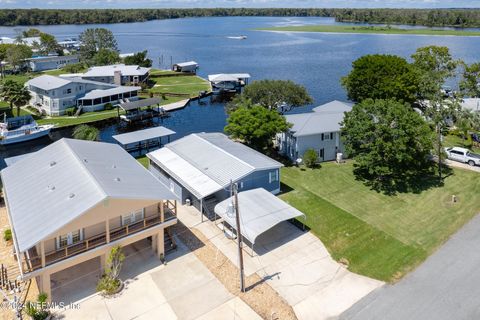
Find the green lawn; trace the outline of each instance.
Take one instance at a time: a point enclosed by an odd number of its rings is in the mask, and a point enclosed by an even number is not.
[[[444,137],[444,145],[447,147],[454,147],[454,146],[466,148],[471,150],[477,153],[480,153],[480,148],[473,146],[472,142],[469,138],[469,140],[463,140],[460,136],[454,135],[448,135]]]
[[[185,75],[187,76],[161,77],[155,77],[149,78],[156,84],[148,91],[158,93],[182,93],[189,94],[191,98],[197,96],[200,91],[210,91],[210,86],[209,82],[197,76]]]
[[[296,26],[276,27],[256,29],[256,30],[271,31],[317,32],[332,33],[350,33],[373,34],[395,34],[418,35],[463,36],[480,36],[480,32],[476,31],[454,30],[446,30],[433,28],[411,29],[405,29],[393,27],[379,27],[341,25],[312,25],[308,26]]]
[[[149,164],[149,158],[148,160],[147,156],[143,156],[136,158],[138,162],[144,166],[146,168],[148,168]]]
[[[282,198],[296,207],[307,215],[307,224],[312,230],[325,244],[335,259],[346,258],[350,264],[349,269],[360,274],[387,281],[394,281],[416,266],[444,242],[479,211],[480,205],[477,194],[480,189],[480,180],[477,172],[454,170],[452,175],[445,179],[445,186],[429,189],[419,193],[399,193],[394,196],[385,195],[371,190],[361,182],[355,180],[352,171],[352,162],[342,165],[327,162],[319,169],[302,169],[291,167],[282,169],[282,182],[293,190],[282,195]],[[452,195],[456,195],[460,201],[452,205],[450,200]]]

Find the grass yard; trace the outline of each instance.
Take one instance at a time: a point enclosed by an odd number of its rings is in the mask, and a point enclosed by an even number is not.
[[[361,182],[355,180],[352,171],[352,162],[342,165],[327,162],[319,169],[302,169],[294,167],[282,168],[282,183],[294,190],[285,193],[280,197],[307,214],[307,224],[316,235],[321,239],[335,259],[346,258],[349,262],[349,269],[354,272],[385,281],[395,281],[420,263],[480,210],[480,203],[477,196],[480,186],[478,173],[462,170],[454,170],[452,175],[447,178],[443,187],[429,189],[419,193],[399,193],[394,196],[385,195],[371,190]],[[451,204],[451,195],[457,195],[459,203]]]
[[[477,153],[480,153],[480,148],[473,145],[471,139],[467,140],[464,140],[460,137],[456,135],[448,135],[444,137],[444,145],[447,147],[452,147],[456,146],[457,147],[461,147],[469,149]]]
[[[144,166],[146,168],[148,168],[149,164],[149,158],[148,160],[147,156],[143,156],[136,158],[138,162]]]
[[[306,32],[340,33],[349,33],[372,34],[416,35],[427,35],[450,36],[480,36],[480,32],[476,31],[454,30],[448,29],[450,30],[431,28],[411,29],[407,29],[392,27],[370,26],[331,25],[310,25],[308,26],[294,26],[276,27],[256,29],[256,30],[271,31]]]
[[[151,81],[155,82],[155,85],[148,91],[156,93],[169,93],[184,94],[188,94],[192,97],[198,96],[199,91],[210,91],[210,86],[209,82],[197,76],[187,75],[185,76],[161,77],[150,77]]]

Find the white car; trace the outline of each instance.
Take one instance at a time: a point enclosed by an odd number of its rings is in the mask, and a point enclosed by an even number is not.
[[[448,157],[448,159],[464,163],[468,163],[471,167],[476,165],[480,166],[480,155],[472,153],[472,152],[467,149],[459,147],[449,147],[451,148],[446,148],[445,151]]]

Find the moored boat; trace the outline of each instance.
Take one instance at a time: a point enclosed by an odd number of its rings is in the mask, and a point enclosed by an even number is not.
[[[53,125],[38,125],[31,115],[22,116],[11,118],[7,118],[4,115],[4,121],[0,123],[0,145],[6,145],[29,141],[43,137],[49,134],[50,131],[53,127]]]

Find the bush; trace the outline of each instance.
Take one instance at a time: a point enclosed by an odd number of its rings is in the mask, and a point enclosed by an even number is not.
[[[311,168],[315,167],[318,161],[318,156],[316,152],[312,149],[308,149],[304,154],[303,159],[304,164],[309,168]]]
[[[68,116],[74,116],[77,110],[77,107],[73,106],[73,107],[66,108],[65,110],[65,114]]]
[[[40,293],[37,298],[36,302],[27,301],[25,305],[25,311],[27,315],[31,317],[31,319],[36,320],[44,320],[48,318],[50,314],[50,312],[47,308],[47,294],[43,293]]]
[[[101,291],[107,295],[111,295],[116,293],[120,287],[121,283],[122,282],[118,279],[111,278],[110,276],[106,275],[104,275],[99,281],[96,287],[97,291]]]
[[[124,261],[125,257],[120,246],[114,246],[111,250],[107,260],[107,264],[106,269],[104,274],[97,284],[97,291],[101,291],[107,295],[111,295],[117,293],[122,283],[119,277],[120,271]]]
[[[111,103],[107,103],[104,105],[104,109],[107,110],[112,110],[113,108],[113,104]]]
[[[12,239],[12,233],[11,229],[6,229],[4,232],[3,237],[5,241],[11,241]]]
[[[61,69],[67,73],[78,73],[83,71],[86,67],[84,63],[75,63],[77,64],[72,64],[68,65]]]

